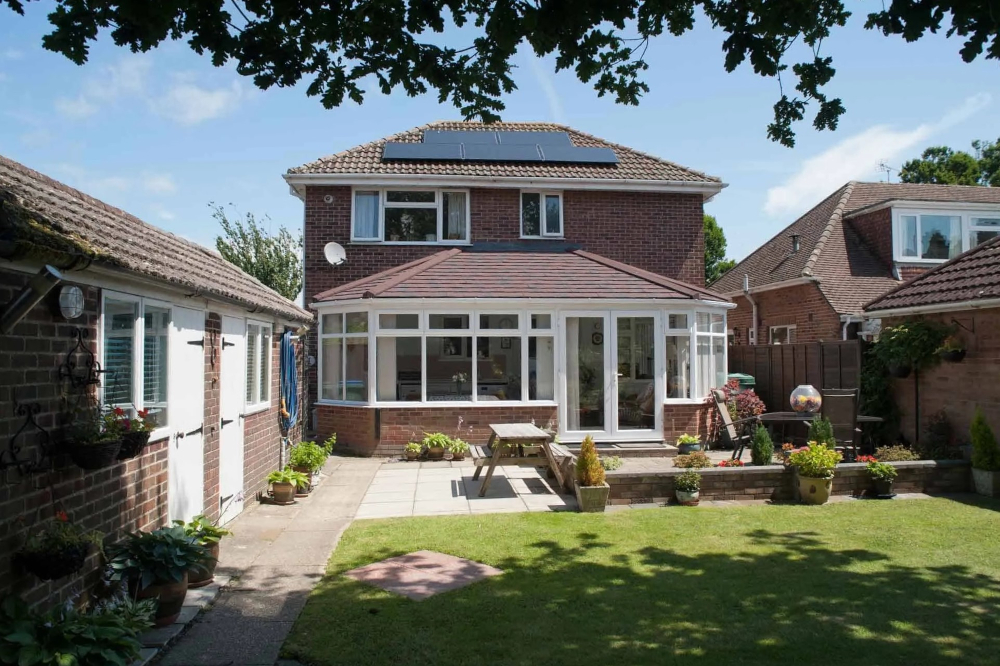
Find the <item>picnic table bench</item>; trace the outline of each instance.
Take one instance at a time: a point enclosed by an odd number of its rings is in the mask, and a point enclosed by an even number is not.
[[[477,481],[486,467],[487,473],[479,492],[479,497],[484,497],[491,481],[496,466],[547,466],[561,479],[550,450],[551,436],[545,431],[530,423],[490,424],[491,435],[487,446],[471,446],[470,451],[476,470],[472,478]],[[542,457],[534,453],[530,447],[541,447]]]

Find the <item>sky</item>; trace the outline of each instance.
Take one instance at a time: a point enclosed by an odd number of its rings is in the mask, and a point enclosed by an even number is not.
[[[454,106],[438,103],[434,93],[411,99],[400,91],[385,97],[373,88],[361,107],[351,102],[330,111],[305,93],[305,86],[261,91],[229,66],[217,68],[182,42],[168,43],[144,55],[116,47],[106,34],[93,46],[88,64],[80,66],[41,47],[51,3],[29,3],[23,18],[0,6],[0,153],[188,239],[213,247],[218,228],[208,204],[232,205],[236,212],[270,217],[270,227],[302,228],[302,203],[290,195],[281,175],[290,167],[434,120],[460,118]],[[636,107],[618,105],[577,80],[572,72],[555,73],[553,59],[539,59],[525,49],[515,58],[517,91],[505,96],[504,120],[557,122],[722,178],[729,186],[705,206],[727,233],[730,256],[739,260],[848,180],[886,180],[877,165],[883,161],[896,169],[931,144],[968,150],[971,140],[1000,138],[1000,64],[994,61],[961,62],[959,40],[932,34],[913,44],[863,29],[864,15],[878,3],[848,2],[855,15],[822,45],[838,71],[827,93],[841,98],[848,111],[835,132],[813,130],[808,121],[796,125],[797,144],[792,150],[768,141],[766,131],[779,90],[776,80],[758,77],[746,64],[730,75],[723,70],[722,34],[703,21],[685,36],[654,39],[647,52],[649,92]]]

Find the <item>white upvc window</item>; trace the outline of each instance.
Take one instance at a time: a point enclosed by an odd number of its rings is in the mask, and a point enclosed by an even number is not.
[[[470,242],[470,199],[468,190],[438,189],[375,189],[357,188],[353,191],[351,241],[360,242],[466,244]]]
[[[557,191],[534,191],[522,190],[520,206],[521,232],[521,238],[535,238],[560,237],[564,236],[562,193]]]
[[[320,325],[320,398],[324,400],[355,402],[367,402],[369,398],[369,324],[367,312],[347,312],[322,315]]]
[[[106,408],[120,408],[133,418],[140,411],[146,411],[148,420],[156,424],[157,429],[167,428],[169,416],[168,401],[170,332],[172,320],[171,304],[131,295],[105,291],[102,295],[101,328],[101,401]]]
[[[665,333],[666,369],[666,390],[664,394],[666,401],[685,401],[692,399],[692,378],[691,374],[693,339],[693,327],[692,314],[688,312],[667,312],[666,317]]]
[[[796,325],[782,325],[780,326],[771,326],[769,329],[769,340],[771,345],[794,344],[796,340]]]
[[[894,256],[896,261],[911,263],[938,263],[946,261],[995,237],[1000,234],[1000,210],[956,210],[943,208],[913,209],[893,209]]]
[[[727,382],[727,370],[726,319],[723,313],[697,311],[695,315],[695,395],[702,397],[708,396],[711,389],[722,388]]]
[[[259,411],[270,407],[271,399],[271,368],[272,346],[272,327],[267,323],[252,321],[247,322],[246,351],[246,391],[245,400],[247,412]]]

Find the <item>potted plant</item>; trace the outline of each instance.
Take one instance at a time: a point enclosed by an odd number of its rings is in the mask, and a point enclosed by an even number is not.
[[[425,433],[422,443],[427,450],[429,460],[443,460],[445,451],[451,442],[451,438],[441,432],[436,433]]]
[[[991,428],[987,422],[981,410],[977,407],[970,429],[973,449],[972,456],[972,470],[975,489],[980,495],[995,497],[1000,496],[1000,447]]]
[[[296,487],[308,484],[309,478],[304,474],[286,467],[285,469],[273,471],[269,474],[267,480],[271,485],[271,492],[272,500],[278,504],[289,504],[294,502]]]
[[[841,454],[837,452],[827,444],[814,441],[810,441],[807,447],[794,451],[790,457],[790,463],[798,468],[798,480],[800,497],[802,501],[808,504],[822,504],[828,501],[832,490],[832,481],[836,465],[841,459]]]
[[[676,468],[705,468],[714,466],[711,459],[705,452],[697,451],[690,454],[679,455],[673,458],[673,463]]]
[[[465,457],[469,450],[469,444],[458,438],[452,438],[446,447],[448,452],[452,454],[452,460],[460,461],[465,459]]]
[[[610,492],[610,487],[605,480],[605,471],[599,460],[593,439],[589,435],[582,441],[576,469],[577,479],[575,490],[579,508],[581,512],[604,512]]]
[[[769,465],[773,463],[774,451],[774,446],[769,433],[765,427],[758,425],[753,432],[751,447],[751,460],[754,465]]]
[[[304,441],[292,447],[290,451],[288,464],[292,469],[305,475],[310,479],[319,472],[326,460],[327,456],[325,449],[314,442]],[[307,482],[303,487],[305,495],[311,490],[311,483]]]
[[[898,473],[895,467],[886,462],[870,461],[867,465],[867,470],[874,483],[875,489],[875,496],[883,498],[888,498],[893,496],[892,489],[894,480]]]
[[[219,556],[219,544],[223,536],[233,534],[230,530],[216,526],[203,515],[194,516],[191,521],[186,523],[181,520],[175,520],[174,524],[182,527],[187,535],[195,538],[199,544],[207,550],[208,558],[199,566],[189,569],[187,587],[191,589],[202,587],[213,582]]]
[[[678,502],[684,506],[695,506],[699,504],[701,474],[693,470],[688,470],[675,477],[675,494]]]
[[[794,443],[787,442],[782,444],[782,460],[783,464],[788,465],[789,463],[789,458],[791,454],[795,449]]]
[[[122,444],[120,424],[114,413],[102,414],[100,408],[91,408],[84,411],[70,428],[67,446],[68,452],[74,464],[85,470],[101,469],[115,464]]]
[[[151,433],[155,428],[156,423],[149,419],[149,410],[138,410],[136,417],[130,418],[122,408],[115,408],[111,414],[118,422],[117,427],[121,434],[121,447],[117,456],[117,460],[125,460],[137,457],[142,453],[149,441]]]
[[[110,566],[113,572],[112,579],[127,581],[132,596],[139,599],[158,599],[155,621],[156,626],[165,626],[174,622],[180,613],[187,590],[189,570],[205,566],[209,557],[209,551],[200,544],[197,538],[186,533],[185,529],[179,526],[171,526],[148,532],[141,531],[127,534],[123,542],[111,548]]]
[[[961,362],[966,357],[967,351],[960,338],[955,335],[950,335],[944,341],[938,351],[942,359],[948,362],[956,363]]]
[[[404,451],[407,461],[414,461],[418,459],[423,449],[422,443],[410,442],[404,446]]]
[[[701,446],[700,437],[692,435],[684,434],[678,436],[677,443],[679,454],[687,454],[701,450]]]
[[[329,456],[333,454],[337,439],[336,433],[332,433],[323,443],[323,447],[327,455]]]
[[[60,510],[55,513],[54,519],[46,523],[40,530],[29,535],[24,544],[17,552],[15,556],[21,566],[42,580],[54,580],[76,573],[82,569],[91,546],[102,547],[102,534],[96,531],[86,532],[70,521],[65,511]]]

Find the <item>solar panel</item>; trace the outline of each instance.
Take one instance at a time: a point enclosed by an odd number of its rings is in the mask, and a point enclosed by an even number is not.
[[[497,138],[497,133],[492,131],[458,131],[436,130],[426,130],[423,134],[423,142],[427,144],[457,144],[461,143],[470,144],[489,144],[494,145],[498,143]]]
[[[465,159],[473,161],[497,161],[502,162],[509,161],[538,162],[542,161],[536,145],[496,145],[468,144],[465,147]]]
[[[568,133],[564,132],[540,131],[501,131],[496,133],[499,138],[499,143],[505,145],[511,145],[538,144],[544,146],[573,146]]]
[[[609,148],[597,147],[555,146],[548,145],[540,147],[545,162],[604,164],[617,164],[618,160],[613,150]]]
[[[395,143],[387,142],[384,147],[383,154],[383,160],[462,160],[461,144],[438,144],[416,143]]]

